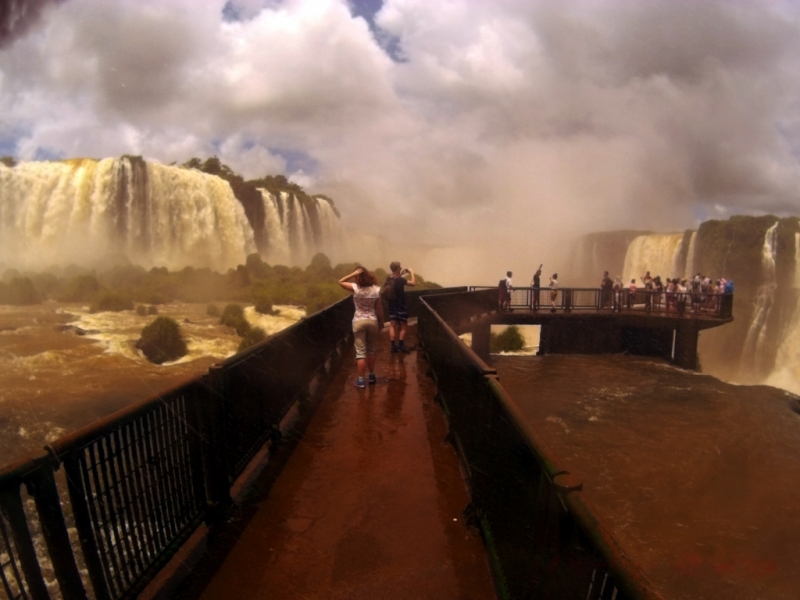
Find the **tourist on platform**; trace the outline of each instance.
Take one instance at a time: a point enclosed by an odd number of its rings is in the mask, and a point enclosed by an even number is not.
[[[551,307],[550,312],[554,313],[556,310],[556,300],[558,293],[558,274],[554,273],[549,279],[550,295]]]
[[[676,308],[675,291],[676,293],[676,280],[668,278],[665,293],[665,301],[666,311],[670,312]]]
[[[633,308],[634,301],[636,292],[637,291],[637,287],[635,279],[631,279],[631,281],[629,285],[628,290],[627,308],[629,309]]]
[[[401,352],[409,352],[405,345],[405,338],[407,331],[408,314],[405,296],[405,286],[413,287],[416,285],[414,272],[412,268],[401,269],[401,264],[396,261],[390,264],[391,275],[388,284],[393,286],[392,293],[388,302],[389,324],[389,331],[392,353]]]
[[[604,271],[600,286],[601,290],[600,295],[600,308],[610,308],[612,303],[613,291],[613,282],[609,276],[608,271]]]
[[[651,307],[651,301],[653,285],[653,280],[650,274],[649,270],[640,278],[644,286],[645,296],[645,305],[647,310],[649,311]]]
[[[507,271],[506,278],[500,280],[498,285],[499,293],[499,307],[501,312],[504,311],[513,312],[510,307],[511,293],[513,290],[512,271]]]
[[[662,295],[664,292],[664,285],[659,274],[653,280],[653,300],[656,310],[660,310],[661,305],[662,301]]]
[[[370,385],[376,383],[375,366],[375,354],[380,330],[383,326],[384,318],[383,307],[380,296],[381,289],[376,284],[375,276],[363,267],[358,267],[355,271],[339,280],[340,286],[353,294],[355,306],[355,312],[352,324],[354,335],[358,376],[355,382],[355,386],[362,389],[366,387],[367,381],[365,377],[369,370],[368,381]]]
[[[612,290],[614,301],[614,310],[619,311],[621,306],[621,302],[623,291],[623,285],[621,281],[621,277],[617,276],[614,281],[612,286]]]
[[[685,279],[680,280],[676,279],[676,289],[677,311],[680,316],[683,316],[685,313],[688,291],[687,286],[687,280]]]
[[[539,267],[533,276],[531,284],[532,290],[531,306],[533,310],[538,310],[540,303],[540,288],[542,268],[543,264],[540,264]]]

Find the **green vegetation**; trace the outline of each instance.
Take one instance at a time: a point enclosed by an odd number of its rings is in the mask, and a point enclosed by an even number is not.
[[[84,269],[73,265],[65,268],[53,268],[41,273],[22,273],[13,269],[7,269],[0,284],[0,304],[34,303],[49,299],[65,302],[77,302],[91,304],[94,310],[133,310],[135,305],[154,306],[176,301],[209,303],[206,313],[213,317],[221,315],[215,302],[238,303],[244,305],[257,305],[256,309],[264,314],[274,314],[274,305],[287,305],[305,306],[307,314],[313,314],[346,296],[347,292],[338,285],[338,280],[353,271],[357,265],[352,262],[333,266],[326,254],[318,253],[306,268],[267,264],[258,254],[250,254],[244,263],[223,273],[189,267],[174,272],[160,266],[149,270],[133,265],[118,266],[103,272]],[[439,288],[437,284],[427,282],[418,274],[416,289]],[[373,272],[381,283],[388,273],[380,268]]]
[[[490,342],[490,352],[496,354],[502,352],[521,351],[524,347],[524,339],[518,327],[513,325],[508,327],[500,334],[491,333]]]
[[[240,337],[245,337],[251,328],[250,325],[244,316],[244,310],[239,304],[229,304],[225,306],[219,322],[223,325],[233,328]]]
[[[142,350],[148,360],[156,364],[179,359],[187,354],[187,347],[178,324],[175,320],[168,317],[160,316],[151,323],[143,328],[140,339],[136,342],[136,348]]]
[[[7,282],[0,281],[0,304],[19,305],[28,305],[40,303],[40,297],[35,288],[31,279],[27,277],[13,277]]]
[[[133,310],[134,306],[133,302],[130,298],[114,292],[100,292],[93,300],[90,306],[89,313],[106,312],[118,312],[126,310]]]
[[[141,305],[137,305],[136,310],[137,315],[142,316],[146,316],[147,314],[147,306],[145,305],[139,304]]]
[[[238,353],[266,339],[266,332],[260,327],[250,327],[243,337],[238,348]]]

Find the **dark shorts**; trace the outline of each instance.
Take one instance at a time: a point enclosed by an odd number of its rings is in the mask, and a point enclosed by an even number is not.
[[[407,322],[408,318],[407,308],[405,304],[390,304],[388,309],[390,321],[396,321]]]

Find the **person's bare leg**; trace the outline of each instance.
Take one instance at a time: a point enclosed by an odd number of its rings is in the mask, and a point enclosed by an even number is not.
[[[395,321],[391,320],[390,322],[389,320],[389,331],[390,339],[393,343],[396,339],[396,332],[397,330]]]
[[[360,358],[357,361],[357,371],[359,377],[364,378],[365,376],[367,364],[368,359]],[[373,368],[374,366],[374,355],[371,355],[373,360]]]
[[[376,356],[375,354],[367,355],[366,362],[366,366],[371,374],[375,372]],[[363,371],[359,373],[363,377]]]
[[[407,330],[407,323],[402,321],[400,322],[399,323],[399,340],[402,341],[404,340]]]

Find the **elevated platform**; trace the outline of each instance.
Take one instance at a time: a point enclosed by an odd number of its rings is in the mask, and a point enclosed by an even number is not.
[[[375,599],[441,598],[478,599],[496,597],[480,534],[462,522],[462,512],[470,501],[454,449],[444,441],[447,431],[441,408],[433,402],[435,387],[415,353],[389,354],[387,340],[383,339],[378,356],[378,384],[361,391],[353,386],[356,368],[350,354],[323,397],[313,418],[277,478],[265,471],[242,507],[240,519],[227,525],[228,552],[208,555],[195,570],[181,598],[225,599],[232,598],[324,598]]]

